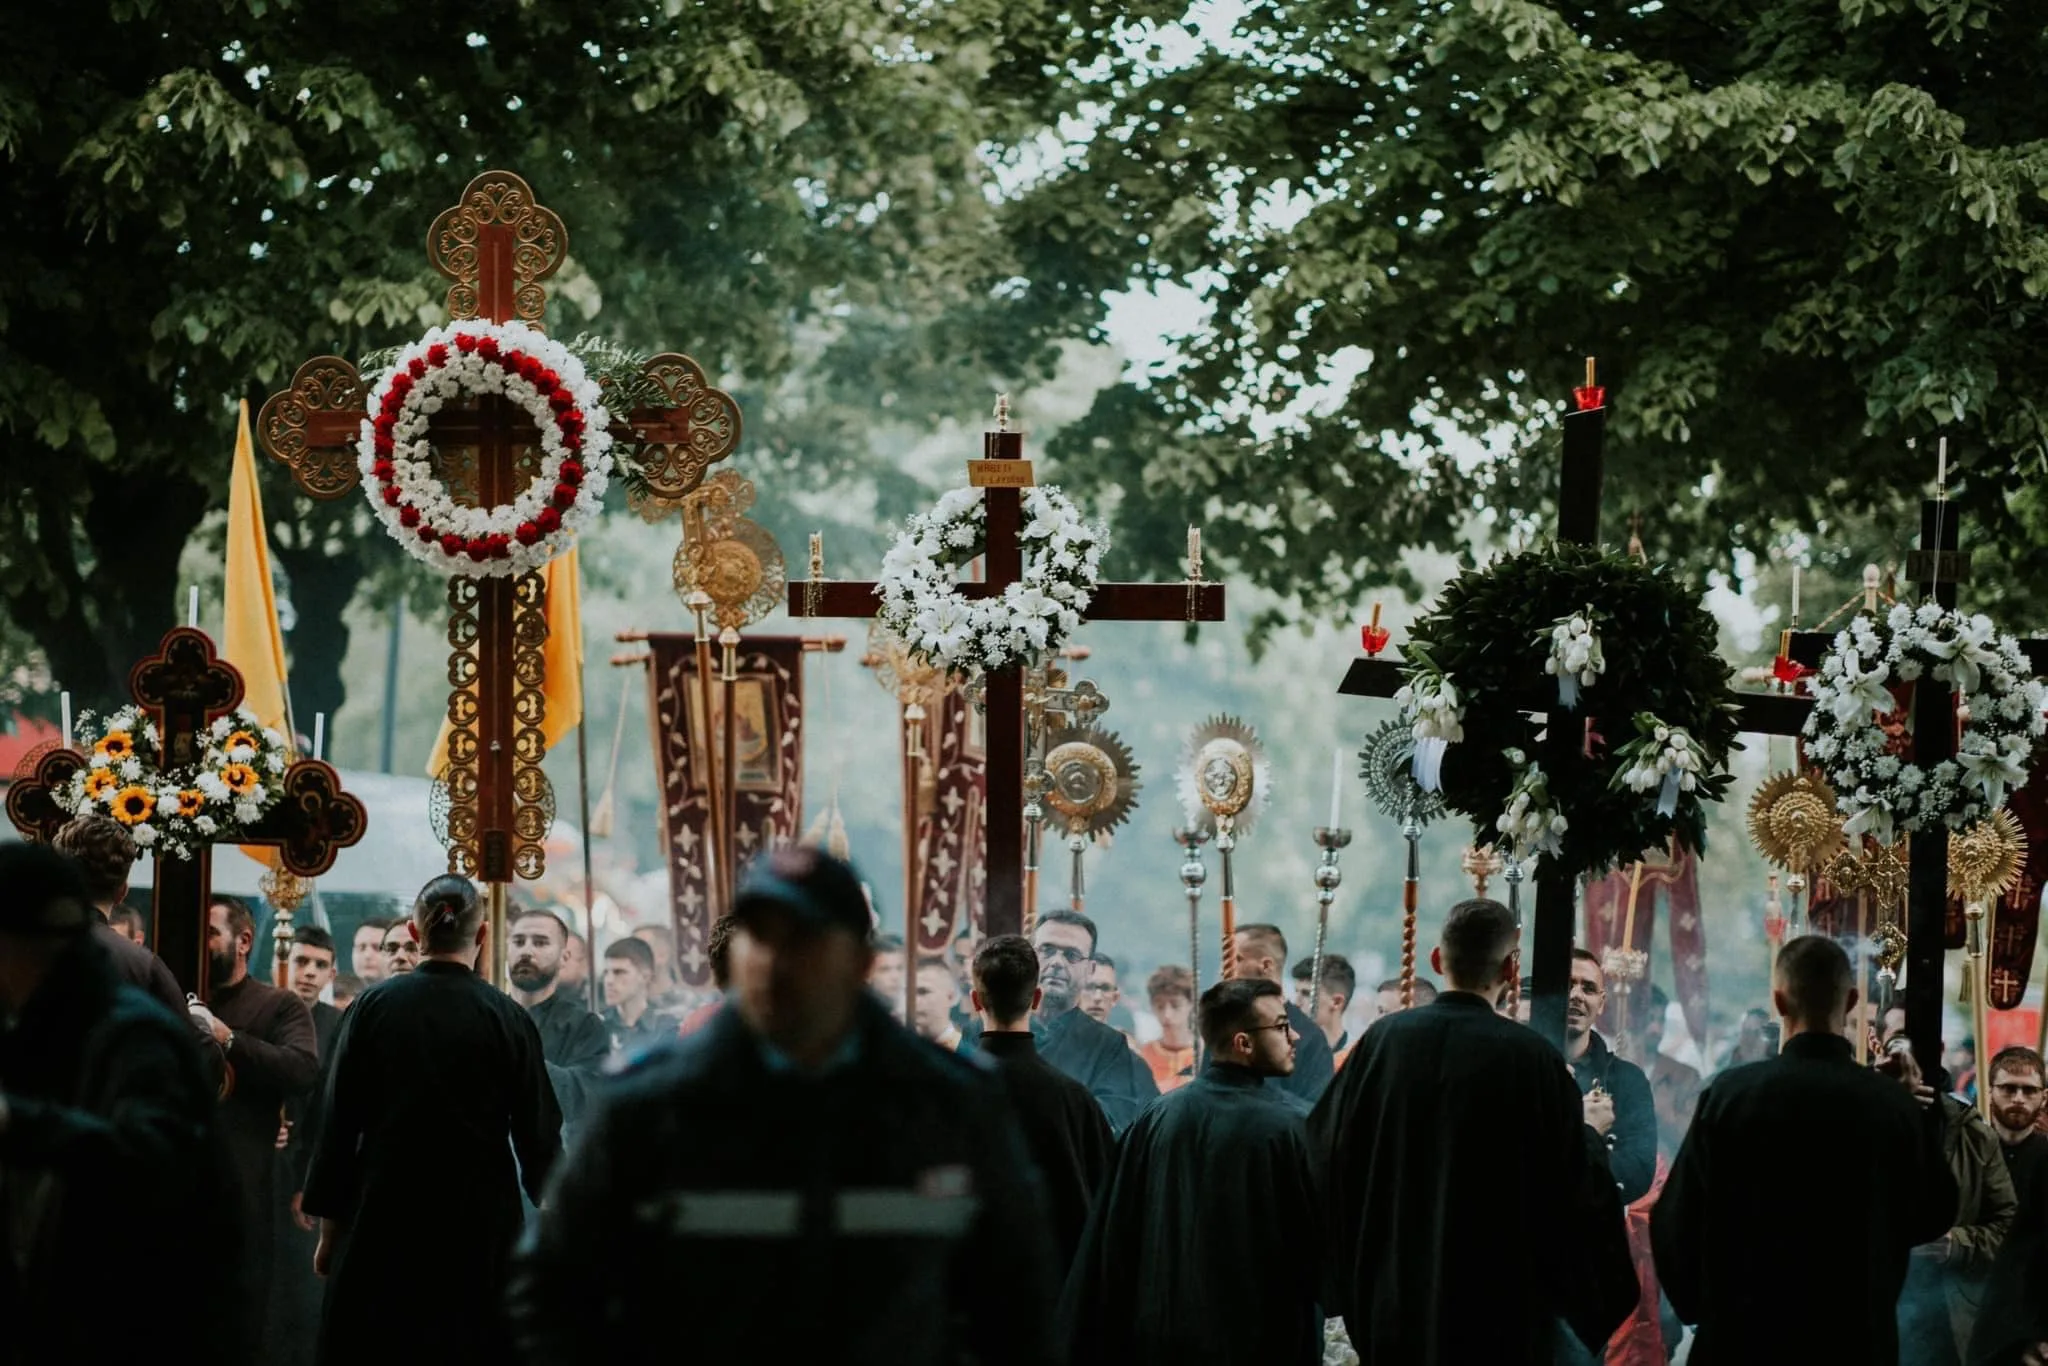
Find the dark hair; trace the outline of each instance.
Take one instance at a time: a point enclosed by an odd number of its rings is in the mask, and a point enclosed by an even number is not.
[[[1235,1035],[1252,1027],[1255,1021],[1255,1002],[1266,997],[1279,997],[1283,994],[1279,984],[1263,978],[1227,980],[1214,984],[1202,994],[1198,1008],[1198,1029],[1205,1045],[1212,1054],[1228,1052]]]
[[[1433,983],[1418,975],[1414,981],[1414,996],[1417,1004],[1428,1004],[1436,999],[1439,992]],[[1396,977],[1380,982],[1375,993],[1399,992],[1402,984],[1400,978]]]
[[[484,910],[473,883],[459,875],[445,874],[428,881],[416,898],[412,920],[418,929],[422,951],[426,953],[449,953],[465,949],[474,941]]]
[[[374,915],[363,918],[356,927],[357,932],[366,927],[377,929],[380,941],[384,933],[394,926],[402,922],[402,918],[385,915]]]
[[[1326,953],[1322,959],[1321,986],[1326,992],[1343,995],[1348,1002],[1353,996],[1356,988],[1356,973],[1348,959],[1340,954]],[[1298,960],[1291,975],[1294,980],[1304,982],[1311,980],[1315,972],[1313,956]]]
[[[943,954],[920,953],[916,961],[916,969],[921,971],[927,968],[936,968],[951,974],[953,970],[952,965]]]
[[[875,933],[871,935],[870,947],[878,955],[901,952],[904,947],[904,940],[902,936],[891,933]]]
[[[1089,938],[1089,951],[1091,955],[1095,952],[1099,937],[1095,922],[1084,914],[1066,909],[1056,909],[1040,916],[1037,923],[1039,929],[1051,924],[1061,924],[1075,926],[1085,931]]]
[[[125,904],[116,904],[108,914],[109,923],[118,926],[132,924],[139,932],[146,927],[145,917],[139,909]]]
[[[50,841],[55,849],[72,857],[84,875],[88,894],[96,902],[110,901],[121,893],[141,852],[131,836],[114,818],[99,814],[86,814],[75,817],[60,827]]]
[[[380,937],[380,949],[384,948],[389,942],[393,934],[401,932],[412,923],[410,919],[405,920],[394,920],[383,931]]]
[[[1146,998],[1148,1003],[1164,996],[1177,996],[1192,1003],[1194,996],[1194,975],[1188,968],[1177,965],[1165,965],[1154,971],[1146,981]]]
[[[1032,943],[1020,935],[1001,935],[985,940],[974,955],[971,972],[974,988],[980,995],[987,1012],[1002,1024],[1014,1023],[1028,1016],[1039,979],[1039,961]]]
[[[1787,997],[1791,1015],[1809,1026],[1829,1023],[1837,1012],[1844,1009],[1855,979],[1847,952],[1831,937],[1809,934],[1792,939],[1781,949],[1773,969],[1773,982]]]
[[[1444,974],[1453,988],[1487,988],[1494,982],[1515,946],[1516,930],[1512,913],[1501,903],[1488,899],[1469,899],[1455,904],[1447,913],[1440,939]]]
[[[1284,962],[1288,955],[1288,945],[1284,932],[1275,924],[1258,922],[1236,926],[1236,934],[1250,941],[1278,961]]]
[[[1090,956],[1090,963],[1107,967],[1114,973],[1118,971],[1118,966],[1113,958],[1105,954],[1095,953]]]
[[[332,992],[337,1001],[351,999],[361,994],[366,989],[362,978],[353,972],[341,971],[336,973],[331,985]]]
[[[325,951],[331,955],[335,953],[336,947],[335,941],[330,931],[317,925],[304,925],[295,927],[291,943]]]
[[[2023,1045],[2012,1045],[2000,1050],[1991,1060],[1987,1076],[1987,1084],[1995,1080],[1997,1073],[2002,1070],[2021,1071],[2031,1070],[2048,1082],[2048,1066],[2039,1052]]]
[[[1574,946],[1571,952],[1572,961],[1587,962],[1601,972],[1603,984],[1605,976],[1605,969],[1601,959],[1590,951],[1580,946]]]
[[[723,915],[715,921],[710,932],[707,947],[707,955],[715,984],[722,989],[729,983],[731,942],[738,924],[731,915]]]
[[[510,917],[506,924],[508,936],[512,928],[523,922],[538,918],[545,918],[551,921],[562,934],[564,946],[571,935],[570,928],[562,916],[552,909],[540,907],[529,907]]]
[[[612,941],[604,951],[604,958],[629,961],[651,974],[655,968],[655,960],[652,948],[643,940],[629,936]]]
[[[252,911],[246,901],[234,896],[215,893],[209,897],[209,908],[216,905],[225,909],[227,926],[230,936],[237,937],[244,933],[254,935],[256,922]]]

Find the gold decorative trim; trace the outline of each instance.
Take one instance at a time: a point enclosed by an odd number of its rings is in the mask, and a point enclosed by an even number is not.
[[[445,776],[449,805],[447,817],[448,871],[475,878],[483,867],[480,840],[480,734],[481,708],[476,688],[479,666],[481,584],[474,578],[458,576],[449,579],[447,594],[449,613],[446,638],[450,648],[446,678],[451,689],[446,712],[450,728]]]
[[[513,596],[513,719],[512,756],[514,871],[521,878],[534,881],[545,872],[545,842],[553,813],[547,778],[541,766],[547,747],[542,727],[545,716],[545,677],[544,652],[548,637],[545,580],[540,572],[531,572],[516,579]]]
[[[464,191],[460,201],[437,216],[426,238],[427,256],[436,270],[453,281],[446,295],[446,306],[452,320],[482,317],[490,304],[480,295],[485,253],[501,246],[510,251],[513,286],[511,316],[537,328],[542,327],[546,296],[539,283],[555,274],[567,255],[568,238],[563,221],[553,212],[538,204],[528,184],[514,173],[493,170],[476,177]],[[498,229],[509,231],[509,242],[499,238]]]
[[[354,434],[366,408],[366,389],[355,366],[343,357],[317,356],[298,367],[288,388],[270,396],[260,408],[255,428],[258,443],[268,455],[286,465],[301,489],[313,499],[336,500],[356,489],[360,481]]]

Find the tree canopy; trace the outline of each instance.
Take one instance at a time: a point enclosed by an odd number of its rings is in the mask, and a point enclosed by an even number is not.
[[[1175,370],[1111,389],[1055,451],[1070,482],[1122,490],[1123,546],[1149,556],[1168,552],[1192,518],[1251,579],[1295,597],[1291,610],[1345,612],[1374,584],[1402,581],[1402,550],[1470,547],[1476,525],[1547,527],[1556,467],[1555,415],[1593,354],[1610,389],[1607,534],[1640,509],[1651,552],[1721,567],[1803,530],[1858,564],[1907,543],[1918,524],[1905,505],[1933,487],[1935,437],[1949,438],[1951,480],[1980,569],[1972,600],[2007,599],[2015,625],[2037,623],[2048,600],[2048,415],[2033,381],[2048,370],[2048,109],[2035,95],[2048,71],[2048,37],[2030,7],[1987,0],[1700,0],[1683,4],[1516,0],[1298,0],[1251,4],[1233,34],[1176,64],[1158,42],[1183,3],[1134,4],[1129,29],[1103,36],[1083,99],[1089,130],[1015,212],[1020,236],[1042,244],[1029,272],[1090,294],[1167,279],[1192,285],[1212,311]]]

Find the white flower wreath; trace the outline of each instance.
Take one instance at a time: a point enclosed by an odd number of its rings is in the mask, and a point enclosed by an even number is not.
[[[1836,636],[1812,686],[1815,705],[1805,725],[1806,749],[1837,792],[1847,834],[1870,834],[1886,844],[1938,821],[1957,831],[1971,826],[2003,806],[2008,791],[2024,785],[2034,746],[2048,729],[2043,707],[2048,694],[2012,635],[1999,635],[1987,616],[1969,616],[1929,601],[1917,607],[1896,604],[1882,621],[1861,614]],[[1956,756],[1929,767],[1900,758],[1880,722],[1900,707],[1891,685],[1912,683],[1924,675],[1949,683],[1955,690],[1962,730]]]
[[[1507,805],[1495,823],[1501,844],[1514,856],[1525,859],[1538,855],[1556,856],[1562,852],[1562,840],[1569,828],[1568,818],[1551,803],[1547,778],[1539,764],[1517,748],[1502,752],[1518,773]]]
[[[885,557],[876,593],[882,599],[878,618],[919,660],[953,673],[969,674],[1053,654],[1078,627],[1099,577],[1099,561],[1108,544],[1104,529],[1087,521],[1056,486],[1030,488],[1023,493],[1022,570],[1021,580],[1006,587],[1001,597],[970,600],[959,592],[953,572],[983,551],[986,539],[985,499],[979,488],[956,489],[944,495],[930,512],[914,515]]]
[[[609,419],[597,385],[571,350],[522,323],[464,320],[433,329],[399,353],[392,368],[372,387],[358,442],[358,462],[373,509],[390,533],[416,558],[447,575],[516,576],[541,567],[572,544],[578,531],[598,515],[612,464]],[[431,418],[451,399],[484,394],[502,394],[532,420],[543,456],[537,474],[508,502],[491,508],[459,504],[432,470]]]
[[[169,770],[161,769],[158,729],[132,704],[99,722],[88,713],[80,716],[79,735],[92,737],[86,764],[55,795],[58,805],[71,815],[94,813],[110,816],[124,826],[139,847],[186,860],[195,856],[203,845],[226,841],[259,822],[283,797],[282,777],[290,762],[285,736],[263,725],[243,706],[213,722],[203,735],[204,747],[199,762]]]

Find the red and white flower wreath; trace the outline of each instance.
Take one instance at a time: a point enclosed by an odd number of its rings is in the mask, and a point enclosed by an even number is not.
[[[417,558],[447,575],[514,576],[539,568],[571,545],[580,529],[598,514],[612,465],[609,419],[597,385],[569,349],[522,323],[466,320],[435,328],[400,352],[393,367],[372,389],[358,444],[359,464],[373,509],[392,535]],[[535,424],[543,457],[538,474],[507,503],[487,508],[458,504],[431,469],[430,420],[450,398],[498,393],[522,409]]]

